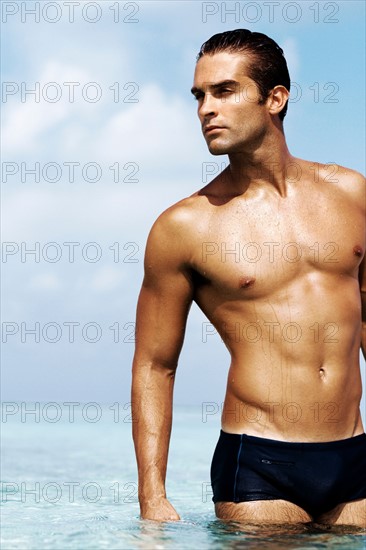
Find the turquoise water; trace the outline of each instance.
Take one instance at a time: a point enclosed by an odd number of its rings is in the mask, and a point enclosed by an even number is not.
[[[175,407],[174,421],[168,467],[167,488],[168,496],[182,518],[181,522],[159,524],[140,520],[137,498],[137,479],[131,432],[131,421],[128,405],[116,404],[110,406],[88,405],[74,405],[74,416],[70,405],[58,404],[4,404],[1,424],[3,449],[1,474],[2,486],[1,519],[2,527],[1,550],[134,549],[236,549],[247,548],[296,549],[313,548],[365,549],[366,537],[346,529],[323,530],[307,526],[295,528],[242,526],[238,524],[227,524],[215,519],[209,482],[210,462],[220,429],[220,415],[203,415],[200,408]],[[35,410],[34,414],[27,412],[31,406]]]

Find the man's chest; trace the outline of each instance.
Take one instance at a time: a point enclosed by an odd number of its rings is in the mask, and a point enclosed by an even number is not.
[[[245,289],[247,296],[265,293],[271,288],[282,286],[300,275],[318,273],[354,276],[366,249],[364,223],[361,211],[346,205],[338,205],[333,200],[323,201],[319,205],[311,204],[303,204],[299,201],[277,210],[270,206],[262,206],[257,209],[249,209],[239,203],[203,219],[196,236],[193,253],[193,267],[205,280],[225,293],[237,292],[241,289]]]

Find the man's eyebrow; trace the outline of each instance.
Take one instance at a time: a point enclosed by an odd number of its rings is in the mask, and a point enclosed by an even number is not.
[[[240,83],[239,82],[235,80],[227,79],[228,80],[224,80],[217,83],[209,83],[208,88],[210,90],[216,90],[225,86],[230,86],[237,85]],[[201,88],[197,87],[192,87],[190,92],[194,95],[198,93],[203,91]]]

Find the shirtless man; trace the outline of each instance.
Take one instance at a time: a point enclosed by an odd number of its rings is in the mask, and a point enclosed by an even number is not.
[[[133,367],[132,404],[134,417],[133,434],[139,474],[139,498],[142,518],[160,521],[180,519],[165,495],[165,480],[172,419],[172,402],[174,379],[191,301],[195,301],[221,336],[231,354],[221,433],[213,458],[211,475],[216,515],[221,519],[252,523],[309,523],[344,524],[366,527],[366,439],[360,415],[361,386],[359,351],[361,341],[365,350],[366,326],[362,330],[360,290],[365,299],[366,281],[362,276],[365,251],[365,181],[358,172],[336,165],[329,166],[294,158],[288,151],[282,126],[291,84],[282,50],[267,36],[241,29],[213,36],[200,48],[192,91],[198,103],[198,115],[209,150],[214,155],[228,154],[231,164],[202,190],[170,207],[156,221],[147,240],[145,274],[137,309],[136,349]]]

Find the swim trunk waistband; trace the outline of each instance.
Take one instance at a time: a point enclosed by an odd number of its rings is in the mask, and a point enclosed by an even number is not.
[[[234,441],[235,437],[239,441],[244,441],[248,444],[263,444],[269,447],[275,447],[285,449],[285,448],[292,449],[310,449],[322,451],[323,450],[327,451],[331,449],[354,446],[358,446],[361,441],[366,440],[366,433],[364,433],[348,438],[340,440],[313,442],[297,442],[277,440],[244,434],[233,434],[220,430],[220,437]]]

